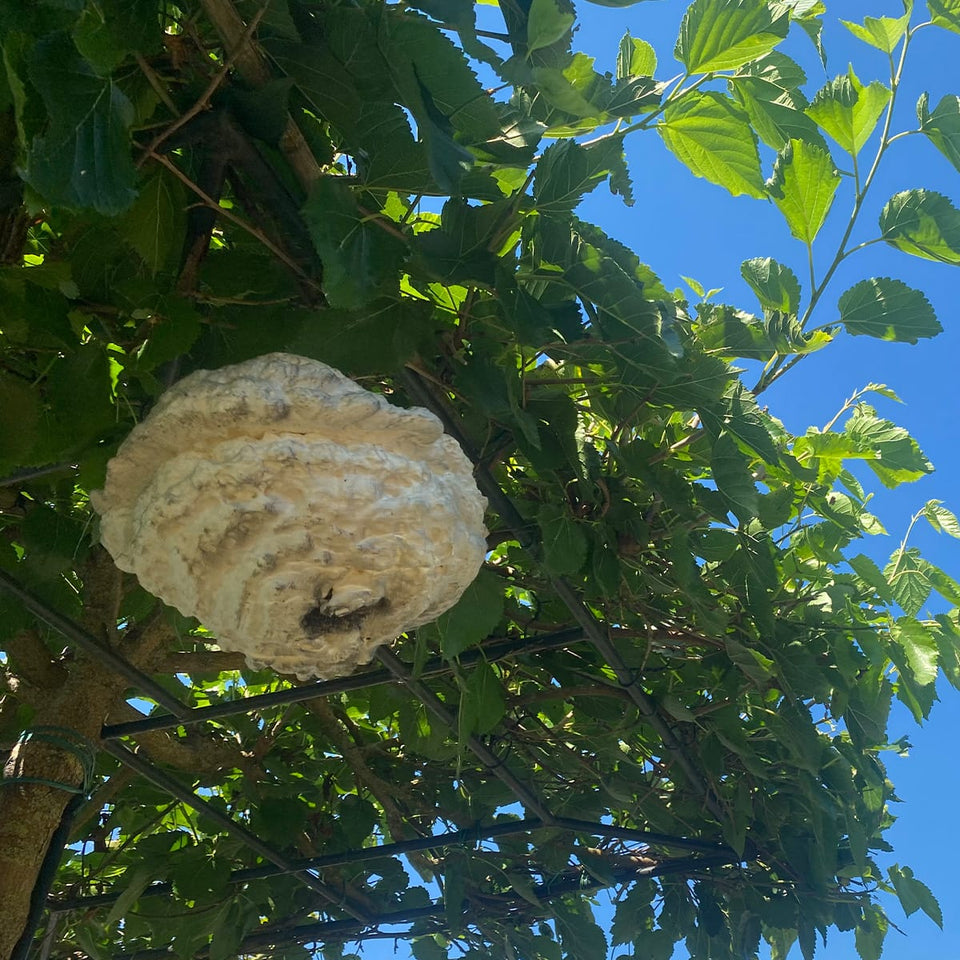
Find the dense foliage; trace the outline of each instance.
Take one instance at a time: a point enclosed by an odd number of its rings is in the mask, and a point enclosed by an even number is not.
[[[755,957],[763,937],[781,958],[797,940],[806,960],[827,929],[853,930],[862,960],[877,958],[888,926],[885,893],[941,922],[935,899],[907,867],[878,868],[893,791],[880,758],[894,696],[920,721],[932,708],[938,671],[960,686],[959,616],[925,614],[931,593],[960,604],[960,586],[905,541],[882,570],[856,541],[884,529],[869,509],[868,478],[890,488],[931,472],[917,442],[870,405],[891,390],[875,383],[854,395],[828,426],[794,437],[756,398],[803,357],[851,334],[912,343],[941,329],[926,296],[895,277],[866,277],[845,291],[827,289],[858,221],[879,217],[877,240],[924,258],[960,264],[960,214],[946,197],[917,187],[887,200],[866,197],[893,131],[893,108],[913,33],[940,27],[960,34],[960,3],[930,0],[927,23],[912,11],[846,26],[890,59],[889,83],[860,81],[852,69],[812,91],[799,64],[777,48],[790,32],[821,46],[820,0],[696,0],[684,13],[671,67],[644,40],[623,36],[613,76],[573,49],[575,10],[567,0],[500,0],[499,11],[464,0],[181,0],[41,0],[0,6],[2,143],[0,181],[0,567],[43,606],[0,594],[0,735],[7,757],[0,806],[0,956],[34,923],[29,892],[44,889],[46,847],[70,841],[51,893],[61,899],[113,894],[42,924],[44,957],[303,955],[316,940],[329,958],[378,931],[406,931],[418,960],[446,957],[598,958],[616,944],[622,955],[667,959],[681,939],[692,957]],[[217,649],[215,636],[160,604],[109,562],[88,502],[118,444],[167,386],[185,373],[280,350],[319,358],[402,404],[431,405],[463,443],[490,504],[488,563],[458,605],[434,624],[404,636],[380,662],[402,679],[209,722],[154,730],[91,753],[103,722],[121,723],[154,706],[106,661],[71,647],[44,621],[63,614],[192,707],[218,704],[296,685]],[[773,200],[805,260],[828,216],[850,219],[823,275],[759,257],[741,266],[758,304],[739,307],[670,292],[633,252],[574,213],[582,197],[602,184],[634,203],[623,138],[656,130],[681,164],[734,194]],[[315,874],[261,871],[265,859],[226,827],[130,768],[133,749],[290,860],[330,856]],[[960,168],[960,96],[917,104],[918,132]],[[465,840],[372,859],[336,855],[459,828]],[[604,886],[615,891],[615,921],[605,932],[593,920],[589,896]],[[960,538],[955,515],[932,500],[913,519]]]

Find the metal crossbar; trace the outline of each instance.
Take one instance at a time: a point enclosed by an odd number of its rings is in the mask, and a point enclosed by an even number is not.
[[[462,845],[535,831],[546,828],[567,830],[579,834],[643,843],[647,848],[656,847],[680,849],[712,856],[734,857],[734,852],[723,844],[691,838],[678,837],[631,828],[561,817],[548,824],[536,817],[485,826],[470,827],[414,839],[291,861],[289,871],[274,864],[232,871],[228,879],[232,885],[303,870],[310,870],[400,856],[410,853]],[[122,891],[70,898],[49,897],[47,905],[51,912],[60,913],[112,905],[122,896]],[[160,882],[147,887],[139,896],[146,897],[169,894],[174,889],[171,882]]]
[[[140,733],[191,725],[253,712],[275,706],[295,703],[343,692],[376,686],[394,680],[393,675],[386,669],[364,671],[348,676],[294,687],[270,693],[246,697],[204,707],[194,707],[186,717],[163,714],[123,723],[106,725],[101,730],[102,739],[115,739]],[[497,640],[483,644],[479,648],[462,652],[457,659],[461,666],[470,666],[481,661],[493,662],[518,652],[532,653],[565,648],[587,639],[578,627],[538,636]],[[428,659],[418,674],[422,679],[452,673],[452,667],[449,661],[441,657]]]

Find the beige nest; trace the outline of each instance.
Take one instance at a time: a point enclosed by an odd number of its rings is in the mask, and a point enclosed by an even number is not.
[[[142,586],[187,616],[196,616],[224,648],[243,652],[250,663],[307,678],[339,676],[370,660],[376,646],[436,617],[455,603],[476,575],[485,556],[484,499],[476,488],[469,460],[433,414],[421,408],[399,409],[322,363],[298,356],[271,353],[233,366],[190,374],[165,393],[147,418],[132,431],[109,464],[104,489],[90,494],[101,519],[101,540],[121,569],[135,573]]]

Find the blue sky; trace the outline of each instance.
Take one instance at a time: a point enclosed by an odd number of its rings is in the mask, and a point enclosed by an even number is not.
[[[844,264],[818,307],[818,324],[834,320],[837,297],[852,283],[867,276],[892,276],[925,291],[946,331],[939,338],[912,346],[844,336],[825,350],[806,359],[764,396],[772,411],[794,432],[829,421],[849,395],[870,381],[886,383],[900,393],[903,405],[880,399],[873,401],[882,414],[910,430],[938,470],[932,476],[896,491],[877,490],[874,510],[891,534],[863,545],[880,562],[896,548],[911,515],[933,497],[960,511],[960,433],[955,396],[960,340],[955,268],[923,261],[877,243]],[[666,150],[655,131],[628,139],[628,155],[638,203],[631,209],[601,187],[582,204],[579,213],[634,249],[671,288],[682,284],[681,275],[692,276],[708,288],[723,287],[717,299],[753,311],[757,304],[739,274],[740,262],[754,256],[771,256],[792,266],[800,278],[807,276],[804,246],[791,238],[778,211],[768,202],[729,196],[724,190],[694,177]],[[906,759],[890,754],[885,761],[902,803],[890,839],[897,853],[885,862],[910,866],[940,899],[946,923],[943,933],[921,913],[906,920],[892,897],[887,905],[891,918],[909,936],[888,933],[884,960],[912,960],[917,956],[960,957],[960,887],[954,882],[960,844],[952,825],[960,783],[954,739],[960,727],[960,696],[942,680],[941,697],[926,725],[919,729],[905,710],[896,709],[891,722],[891,740],[906,734],[914,747]],[[669,77],[680,68],[670,60],[685,2],[649,0],[621,10],[580,2],[576,48],[597,58],[597,69],[614,71],[617,45],[625,30],[652,43],[660,58],[659,78]],[[809,75],[809,94],[852,62],[861,81],[889,79],[886,56],[854,39],[837,20],[901,14],[899,0],[846,0],[841,4],[828,2],[824,39],[829,62],[825,74],[808,39],[795,28],[782,49],[802,62]],[[879,210],[895,192],[919,186],[940,191],[960,206],[960,175],[924,137],[912,135],[893,145],[873,186],[853,242],[874,238]],[[933,26],[919,32],[912,44],[892,129],[913,129],[917,97],[926,89],[933,105],[946,93],[960,93],[960,71],[947,69],[960,59],[960,37]],[[910,541],[955,578],[960,576],[960,547],[922,524]],[[847,219],[851,198],[841,190],[818,243],[829,260]],[[817,949],[821,960],[845,960],[856,956],[852,935],[833,932],[826,949]],[[406,943],[370,942],[362,953],[369,959],[410,957]],[[924,20],[922,4],[913,22]]]

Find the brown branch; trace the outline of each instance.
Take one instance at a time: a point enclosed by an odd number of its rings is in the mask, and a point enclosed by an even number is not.
[[[221,673],[228,671],[241,670],[246,667],[246,658],[242,653],[227,651],[199,650],[191,652],[168,652],[163,654],[151,664],[151,670],[156,673],[165,674],[179,674]]]
[[[176,738],[165,732],[141,732],[136,738],[141,747],[148,752],[152,760],[185,772],[191,777],[206,781],[222,770],[241,770],[245,775],[260,779],[266,775],[251,758],[243,754],[237,742],[226,739],[217,739],[192,732],[181,738]],[[128,703],[124,702],[117,705],[108,718],[109,723],[123,722],[142,719],[142,715]]]
[[[4,649],[8,657],[9,666],[19,679],[40,691],[49,691],[61,687],[66,680],[67,672],[63,665],[55,661],[36,629],[26,629],[17,632],[4,642]],[[20,688],[18,695],[23,695],[24,691]]]
[[[179,111],[168,92],[151,66],[140,52],[136,52],[135,58],[138,65],[151,87],[160,99],[175,117],[179,115]]]
[[[167,157],[145,148],[151,157],[170,171],[208,206],[222,216],[250,234],[262,244],[302,280],[308,286],[319,293],[322,288],[293,259],[257,227],[252,225],[228,209],[223,207],[185,174]]]
[[[246,82],[256,87],[262,87],[271,80],[271,70],[259,47],[246,36],[247,30],[231,0],[201,0],[202,7],[222,39],[228,55],[235,58],[237,69]],[[305,191],[321,176],[322,171],[302,133],[289,114],[279,142],[279,146]]]
[[[208,108],[214,94],[226,78],[234,65],[251,45],[252,38],[267,9],[266,4],[255,15],[239,36],[236,47],[230,52],[222,65],[198,99],[181,115],[158,134],[145,150],[145,154],[138,162],[138,167],[159,148],[161,144],[200,113]]]

